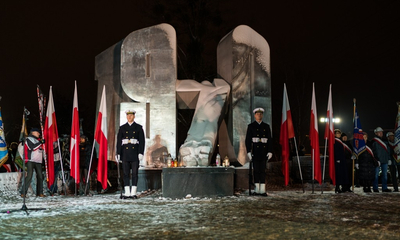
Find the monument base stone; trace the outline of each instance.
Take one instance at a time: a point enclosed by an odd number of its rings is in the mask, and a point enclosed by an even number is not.
[[[234,168],[216,167],[179,167],[177,168],[163,168],[162,175],[162,189],[163,197],[174,198],[184,198],[189,194],[193,197],[205,197],[228,196],[232,196],[234,192],[234,180],[235,170]]]

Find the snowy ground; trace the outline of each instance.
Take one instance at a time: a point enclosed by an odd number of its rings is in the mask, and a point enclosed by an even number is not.
[[[305,194],[300,190],[278,191],[269,191],[269,197],[249,197],[245,191],[231,197],[215,198],[166,199],[162,197],[162,193],[158,191],[136,200],[121,200],[117,193],[88,196],[58,196],[42,198],[31,196],[25,200],[28,209],[45,208],[41,211],[29,211],[29,215],[23,211],[11,211],[21,209],[23,202],[21,197],[14,192],[0,192],[1,209],[0,220],[0,239],[400,239],[400,193],[375,193],[365,194],[357,187],[355,193],[335,194],[331,191],[325,191],[322,195],[319,189],[314,194],[308,189]]]

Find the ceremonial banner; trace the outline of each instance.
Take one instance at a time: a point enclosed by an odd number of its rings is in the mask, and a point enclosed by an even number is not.
[[[314,82],[313,84],[312,101],[311,109],[310,126],[310,131],[309,135],[310,139],[311,153],[312,158],[314,167],[314,179],[318,181],[321,184],[322,179],[321,172],[320,154],[319,143],[318,125],[317,112],[315,96]]]
[[[355,156],[356,154],[357,159],[359,155],[366,150],[366,145],[365,141],[363,137],[363,133],[360,121],[359,116],[357,111],[355,101],[354,104],[354,118],[353,141],[353,149]]]
[[[332,181],[333,185],[336,185],[335,176],[335,171],[334,150],[334,145],[335,139],[334,134],[333,113],[332,103],[331,84],[330,87],[328,100],[327,115],[327,119],[325,129],[325,138],[328,142],[329,160],[329,174]]]
[[[54,173],[54,142],[58,142],[58,133],[56,119],[54,104],[52,92],[52,87],[50,86],[49,98],[48,103],[46,117],[45,121],[44,134],[43,138],[45,139],[45,147],[47,156],[47,160],[49,176],[48,186],[50,189],[50,187],[54,182],[55,178]]]
[[[395,144],[394,151],[396,155],[396,162],[400,163],[400,102],[397,102],[398,109],[398,113],[396,119],[395,128],[395,132],[394,133],[395,135],[394,146]]]
[[[72,122],[71,130],[70,143],[70,174],[75,180],[76,184],[80,183],[79,162],[79,148],[80,138],[79,117],[78,106],[77,89],[76,80],[75,82],[75,86],[73,103]]]
[[[1,107],[0,109],[0,167],[2,167],[4,163],[8,160],[8,152],[7,145],[5,139],[4,129],[3,124],[1,112]]]
[[[104,85],[101,99],[98,116],[97,121],[95,135],[95,144],[98,154],[98,169],[97,180],[102,183],[102,188],[105,189],[107,188],[107,159],[108,155],[107,152],[108,148],[107,137],[107,117],[106,100],[106,96],[105,87]]]
[[[280,138],[280,143],[282,147],[282,172],[284,176],[285,180],[285,185],[287,186],[289,182],[289,159],[290,153],[289,140],[290,138],[294,138],[294,130],[293,126],[291,113],[286,89],[286,85],[284,84],[283,100],[282,115],[281,127]]]
[[[24,107],[23,117],[22,121],[22,125],[20,134],[19,141],[18,150],[15,157],[15,162],[20,169],[22,169],[24,164],[23,163],[24,146],[25,140],[28,136],[28,134],[26,124],[26,116],[30,114],[30,112]],[[25,165],[25,170],[27,170],[26,167]]]

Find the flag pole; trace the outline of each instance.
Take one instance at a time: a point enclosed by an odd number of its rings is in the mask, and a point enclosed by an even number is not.
[[[74,168],[75,176],[75,196],[77,196],[77,185],[76,180],[78,179],[79,181],[80,175],[78,177],[77,168],[77,160],[76,162],[77,156],[77,150],[75,149],[74,153],[75,155],[75,170]],[[75,139],[77,139],[76,133],[74,136]],[[79,145],[78,143],[78,147],[79,149]],[[75,140],[77,141],[81,140],[79,139],[80,140]],[[76,143],[75,146],[76,147]]]
[[[66,191],[66,185],[64,173],[63,164],[61,151],[60,146],[59,137],[57,140],[59,152],[60,160],[61,169],[62,173],[63,184],[64,188],[64,192],[65,196],[67,194]]]
[[[294,138],[294,142],[296,151],[298,164],[299,168],[300,178],[301,176],[302,185],[303,193],[305,193],[303,178],[301,168],[299,157],[297,145],[295,136]]]
[[[87,191],[87,186],[89,182],[90,177],[90,173],[92,162],[94,150],[95,144],[95,140],[94,138],[93,143],[91,154],[90,162],[88,170],[88,174],[85,187],[85,191],[84,194],[87,195],[86,193]]]
[[[355,179],[354,173],[355,165],[354,158],[353,156],[355,155],[352,155],[351,159],[352,157],[352,191],[354,194],[354,177]],[[353,98],[353,126],[354,124],[355,119],[356,103],[356,98]]]
[[[312,149],[312,194],[314,194],[314,182],[315,178],[314,167],[314,161],[315,163],[314,159],[315,155],[314,156],[315,152],[314,154],[314,149]]]
[[[325,145],[324,158],[323,170],[322,175],[323,173],[322,181],[322,185],[324,184],[325,172],[326,160],[327,144],[328,139],[326,137],[325,141]],[[321,194],[323,194],[323,189],[321,186]],[[328,121],[330,121],[329,119]]]
[[[42,137],[45,141],[44,135],[43,118],[44,109],[45,107],[45,103],[43,101],[43,99],[41,101],[41,97],[39,85],[37,85],[37,92],[39,109],[40,121],[41,131]],[[48,167],[46,151],[45,144],[42,144],[43,150],[43,157],[45,161],[46,180],[48,182],[49,182]],[[42,96],[43,97],[43,93]]]

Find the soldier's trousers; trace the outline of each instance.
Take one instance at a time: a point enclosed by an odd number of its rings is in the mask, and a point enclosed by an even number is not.
[[[259,161],[258,159],[253,161],[254,175],[254,183],[265,183],[266,175],[266,170],[265,172],[266,166],[266,159],[260,160]]]
[[[123,167],[123,176],[124,186],[130,186],[130,171],[132,168],[132,186],[137,186],[138,178],[139,161],[133,161],[127,162],[129,161],[123,161],[122,165]]]

